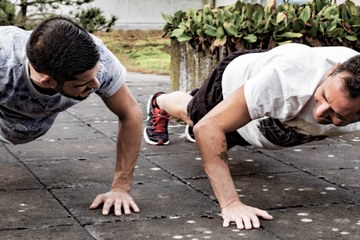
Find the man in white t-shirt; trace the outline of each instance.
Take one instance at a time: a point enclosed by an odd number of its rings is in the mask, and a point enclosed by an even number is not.
[[[133,172],[139,151],[141,141],[142,113],[135,99],[125,83],[126,71],[124,67],[99,39],[91,35],[70,19],[59,16],[44,21],[32,31],[28,31],[12,26],[0,26],[0,141],[10,144],[22,144],[34,140],[47,132],[59,113],[87,98],[92,93],[96,93],[101,97],[108,108],[119,117],[119,122],[116,164],[114,176],[110,191],[97,196],[89,208],[95,208],[103,204],[102,214],[107,215],[113,205],[117,216],[123,213],[129,214],[133,210],[138,212],[139,208],[129,194]]]
[[[225,58],[198,90],[194,90],[189,94],[182,92],[174,92],[167,94],[160,92],[155,94],[149,99],[148,108],[149,119],[143,133],[146,142],[155,145],[165,145],[169,143],[167,128],[169,116],[184,120],[188,124],[186,131],[189,140],[197,143],[203,161],[204,167],[222,210],[223,226],[229,226],[230,222],[235,222],[238,228],[243,229],[259,228],[260,224],[258,217],[273,219],[266,211],[251,207],[241,203],[232,180],[227,163],[227,150],[235,145],[251,145],[262,148],[275,149],[294,146],[336,135],[360,130],[360,53],[345,47],[311,47],[299,44],[286,44],[267,51],[255,50],[239,51]]]

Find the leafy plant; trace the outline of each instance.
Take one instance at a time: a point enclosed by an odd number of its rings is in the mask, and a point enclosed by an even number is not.
[[[15,13],[15,5],[10,2],[6,0],[0,0],[0,25],[10,25],[14,21]]]
[[[106,19],[102,14],[103,12],[99,9],[101,8],[89,8],[85,10],[83,10],[75,15],[76,18],[79,23],[83,28],[92,33],[96,31],[104,31],[108,32],[112,30],[111,28],[117,20],[118,19],[116,16],[112,16],[110,20],[106,20]]]
[[[166,35],[168,35],[179,42],[188,42],[199,51],[209,52],[213,54],[220,48],[225,48],[228,53],[240,49],[251,49],[256,48],[269,49],[282,44],[290,42],[296,42],[306,44],[311,46],[332,45],[343,45],[351,47],[356,50],[360,50],[360,43],[358,38],[360,29],[360,7],[355,5],[352,1],[347,0],[342,4],[333,6],[329,0],[314,0],[305,4],[293,4],[286,1],[282,4],[276,6],[273,0],[265,6],[258,4],[245,3],[238,1],[233,5],[217,8],[213,8],[209,5],[205,5],[202,9],[196,10],[178,11],[173,16],[162,13],[162,17],[167,21],[163,29]]]

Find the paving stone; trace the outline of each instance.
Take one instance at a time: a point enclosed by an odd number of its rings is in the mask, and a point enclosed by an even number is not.
[[[27,240],[31,239],[42,240],[56,239],[61,240],[93,240],[94,238],[83,228],[79,226],[60,226],[56,227],[52,227],[41,229],[27,229],[7,230],[1,231],[1,240]]]
[[[147,239],[159,240],[162,239],[242,239],[252,239],[273,240],[280,239],[273,236],[261,229],[249,231],[242,231],[233,227],[223,228],[221,218],[217,216],[213,218],[208,218],[204,216],[195,215],[190,217],[177,217],[175,216],[156,219],[116,223],[103,224],[88,226],[85,228],[97,239],[126,239],[130,240]]]
[[[0,195],[2,190],[12,190],[16,189],[20,190],[25,189],[38,189],[42,187],[41,185],[21,163],[15,162],[12,163],[0,161]]]
[[[323,204],[330,203],[337,203],[347,201],[351,202],[360,200],[360,196],[349,191],[305,173],[286,173],[286,174],[239,176],[233,177],[239,195],[243,202],[252,206],[266,209],[277,208],[281,208],[295,206],[302,206]],[[189,180],[193,187],[210,196],[215,198],[209,182],[207,179],[198,179],[196,180]]]
[[[330,140],[334,141],[337,144],[347,144],[352,146],[359,147],[360,145],[360,133],[358,132],[354,132],[356,133],[352,133],[339,136]]]
[[[9,144],[4,144],[0,142],[0,163],[6,162],[8,163],[12,163],[17,162],[17,159],[8,151],[6,146],[5,145],[9,146],[7,145]]]
[[[56,159],[73,159],[71,158],[81,159],[98,158],[100,159],[108,157],[115,157],[116,151],[116,144],[113,140],[106,138],[99,138],[97,139],[67,139],[43,141],[34,141],[26,144],[20,145],[8,146],[9,150],[17,157],[22,160],[27,161],[43,159],[43,160]]]
[[[319,147],[299,146],[290,149],[279,151],[263,151],[268,155],[281,160],[285,162],[306,170],[334,169],[347,168],[360,168],[360,156],[358,151],[356,151],[356,148],[347,146],[323,146]]]
[[[281,239],[307,239],[330,240],[360,240],[360,205],[345,205],[339,204],[333,205],[329,204],[329,205],[322,207],[295,208],[273,211],[269,212],[273,215],[274,220],[270,221],[262,221],[263,228],[276,236],[281,236]]]
[[[90,126],[86,125],[81,122],[74,122],[70,123],[58,123],[50,128],[50,129],[45,135],[41,137],[41,140],[46,141],[51,141],[65,139],[89,139],[93,138],[94,139],[104,137],[100,132]]]
[[[67,109],[69,110],[66,111],[72,115],[77,115],[80,120],[85,122],[98,121],[105,121],[103,120],[111,121],[118,120],[118,118],[116,115],[106,108],[102,106],[98,106],[96,107],[94,106],[90,108],[84,107],[74,107]]]
[[[252,174],[290,172],[298,171],[297,169],[274,159],[263,155],[256,152],[250,151],[247,149],[238,147],[240,148],[229,151],[229,167],[232,175],[247,175]],[[149,160],[163,167],[180,178],[202,178],[207,176],[203,168],[202,161],[198,151],[179,154],[173,154],[150,156],[146,156]]]
[[[235,147],[229,150],[229,166],[241,199],[250,205],[268,210],[276,218],[272,221],[261,221],[262,228],[250,231],[238,230],[233,226],[223,229],[220,210],[202,166],[196,145],[187,140],[184,133],[185,123],[171,119],[169,126],[170,142],[169,146],[150,146],[142,140],[141,149],[133,180],[131,194],[141,209],[140,213],[118,216],[112,213],[108,216],[102,216],[101,209],[89,210],[89,205],[98,194],[107,192],[110,188],[113,175],[116,152],[117,116],[105,108],[104,102],[97,95],[91,95],[88,99],[70,108],[58,116],[54,125],[46,135],[30,143],[16,146],[0,144],[0,211],[2,215],[0,222],[0,239],[154,239],[239,239],[264,240],[307,239],[326,240],[359,239],[360,210],[359,175],[359,155],[360,133],[349,134],[279,151],[267,151],[249,147]],[[138,102],[144,114],[143,127],[146,123],[146,108],[149,97],[154,93],[160,91],[170,92],[169,76],[162,76],[128,73],[128,85]]]
[[[54,124],[61,123],[73,123],[81,120],[79,120],[79,119],[74,116],[70,114],[66,111],[59,113],[56,119],[55,120]]]
[[[132,196],[141,210],[141,212],[136,214],[117,216],[113,214],[106,216],[101,216],[101,209],[93,210],[89,210],[88,208],[93,199],[100,193],[105,193],[110,188],[100,187],[93,187],[91,188],[85,187],[77,189],[53,189],[52,192],[73,215],[83,224],[95,224],[112,221],[133,221],[139,219],[152,219],[173,216],[187,216],[195,214],[201,215],[206,213],[211,215],[218,210],[217,204],[210,199],[194,190],[190,187],[178,181],[167,179],[167,180],[147,182],[133,186],[131,193]]]
[[[66,159],[50,160],[46,161],[42,160],[38,161],[34,160],[26,164],[28,167],[47,188],[70,188],[101,185],[109,186],[112,182],[114,173],[115,163],[115,158],[92,159],[86,159],[88,160]],[[157,180],[170,179],[171,175],[163,171],[155,165],[140,157],[138,160],[134,175],[134,184],[143,184],[141,183]]]
[[[116,139],[118,131],[118,127],[119,123],[117,120],[94,120],[96,121],[88,122],[87,121],[88,126],[96,130],[102,134],[108,137],[110,137]]]
[[[1,214],[0,223],[0,231],[3,230],[27,228],[42,228],[51,226],[68,225],[73,224],[76,222],[59,203],[45,190],[19,190],[15,191],[4,191],[0,192],[0,210]]]
[[[358,167],[357,169],[350,169],[332,170],[313,172],[315,174],[319,177],[322,178],[339,186],[341,186],[347,189],[349,189],[359,194],[360,194],[360,183],[359,179],[360,175],[360,171]]]

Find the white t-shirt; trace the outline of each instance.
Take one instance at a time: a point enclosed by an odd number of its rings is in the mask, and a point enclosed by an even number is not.
[[[241,136],[252,145],[263,148],[278,149],[286,146],[302,144],[316,139],[318,135],[325,136],[331,136],[360,130],[360,123],[358,122],[342,127],[338,127],[334,125],[323,125],[316,123],[313,117],[312,112],[315,101],[313,95],[316,89],[321,83],[326,72],[338,62],[342,62],[359,53],[349,48],[337,46],[335,47],[310,47],[305,45],[292,43],[283,45],[263,53],[247,54],[238,57],[229,63],[224,72],[222,80],[222,86],[224,99],[235,90],[244,84],[244,93],[251,119],[253,119],[250,123],[238,130]],[[269,140],[269,136],[265,137],[268,128],[279,123],[295,132],[301,134],[300,139],[293,140],[289,145],[284,145],[274,144],[274,141]],[[268,125],[269,122],[274,122],[274,118],[276,122]],[[277,143],[287,140],[283,139]],[[309,137],[314,135],[314,139]],[[286,138],[290,136],[283,136]]]
[[[51,126],[59,113],[80,102],[79,101],[65,97],[58,93],[50,96],[43,94],[36,90],[31,81],[29,76],[28,61],[25,50],[27,41],[31,32],[12,26],[2,26],[0,29],[0,128],[0,141],[9,142],[16,144],[29,142],[45,134]],[[93,38],[98,48],[100,55],[100,68],[96,76],[100,83],[100,88],[93,92],[104,98],[109,97],[116,93],[125,82],[126,72],[125,68],[100,40],[93,36]]]

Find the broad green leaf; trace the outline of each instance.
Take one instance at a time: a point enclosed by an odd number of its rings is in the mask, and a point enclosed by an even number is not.
[[[304,35],[302,33],[288,32],[278,35],[277,36],[277,37],[282,38],[300,38]]]
[[[305,24],[303,20],[301,19],[295,19],[295,21],[294,19],[292,23],[293,25],[293,31],[296,32],[300,32],[305,29]]]
[[[229,36],[237,36],[238,34],[237,28],[235,27],[233,23],[225,22],[223,24],[225,30]]]
[[[183,34],[179,36],[178,35],[177,40],[180,42],[184,42],[188,41],[192,39],[193,38],[185,34]]]
[[[246,42],[251,43],[255,43],[257,41],[257,37],[253,34],[249,34],[247,35],[243,37],[245,38],[243,38]]]
[[[276,17],[276,24],[280,24],[279,23],[284,21],[286,18],[287,17],[285,13],[283,12],[279,12]]]
[[[337,21],[336,20],[332,20],[334,21],[328,22],[328,23],[326,31],[329,32],[331,32],[335,30],[337,26]]]
[[[219,39],[224,37],[225,36],[225,32],[223,26],[222,28],[221,26],[217,28],[217,33],[216,38],[218,38]]]
[[[221,26],[223,24],[224,20],[224,11],[221,9],[220,8],[217,12],[216,19],[215,21],[217,26]]]
[[[173,18],[169,15],[166,14],[162,12],[161,14],[163,18],[167,23],[172,24],[173,22]]]
[[[350,41],[357,41],[358,39],[358,37],[356,36],[350,35],[346,35],[345,38]]]
[[[264,13],[260,11],[256,11],[253,13],[252,20],[254,21],[255,25],[256,26],[257,26],[262,22],[264,15]]]
[[[173,30],[173,31],[170,36],[171,37],[178,37],[184,33],[184,29],[177,29]]]
[[[217,31],[218,30],[214,27],[210,25],[206,24],[205,24],[203,28],[205,34],[206,34],[212,37],[216,37]]]
[[[205,6],[204,4],[202,11],[203,9],[203,14],[206,15],[212,15],[211,7],[210,4],[206,4]]]
[[[190,17],[191,18],[195,18],[196,14],[196,11],[193,9],[189,9],[186,11],[186,15]]]
[[[332,5],[334,6],[329,7],[324,11],[323,15],[327,18],[333,18],[337,16],[338,18],[339,14],[339,10],[336,5]]]
[[[306,23],[310,18],[311,16],[311,10],[309,6],[307,6],[303,9],[302,10],[300,16],[299,14],[299,19],[300,19],[304,22]]]
[[[341,28],[337,28],[335,29],[328,34],[330,38],[331,37],[342,37],[344,33],[344,30]]]

